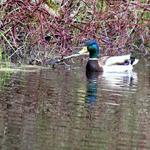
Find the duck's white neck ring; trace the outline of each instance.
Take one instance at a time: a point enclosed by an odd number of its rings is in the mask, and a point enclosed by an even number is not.
[[[89,60],[100,60],[97,58],[89,58]]]

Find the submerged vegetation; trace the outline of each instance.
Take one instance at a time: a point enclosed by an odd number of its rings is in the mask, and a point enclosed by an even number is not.
[[[119,55],[134,50],[141,53],[146,56],[150,56],[150,6],[150,0],[122,0],[118,1],[106,0],[2,0],[0,3],[0,54],[1,60],[3,54],[9,60],[13,62],[32,64],[34,63],[44,65],[47,60],[59,55],[60,56],[68,55],[77,51],[81,48],[81,44],[87,39],[94,38],[100,43],[102,54],[108,55]]]

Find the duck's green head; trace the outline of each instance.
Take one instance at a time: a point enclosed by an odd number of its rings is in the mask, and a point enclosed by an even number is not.
[[[87,49],[89,53],[89,57],[92,58],[99,58],[100,52],[99,46],[96,40],[90,40],[86,42]]]
[[[80,54],[85,53],[88,51],[89,53],[89,58],[99,58],[100,54],[100,49],[98,44],[96,40],[89,40],[85,42],[86,49],[85,47],[78,53],[82,53]]]

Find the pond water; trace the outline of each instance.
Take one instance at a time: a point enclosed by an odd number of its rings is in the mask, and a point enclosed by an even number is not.
[[[61,69],[50,70],[46,69],[38,69],[34,71],[25,71],[7,72],[1,71],[0,74],[0,149],[3,150],[150,150],[150,66],[146,63],[140,63],[136,66],[132,79],[126,74],[100,74],[102,75],[91,74],[85,75],[84,66],[81,68],[73,68],[69,70],[63,68]]]

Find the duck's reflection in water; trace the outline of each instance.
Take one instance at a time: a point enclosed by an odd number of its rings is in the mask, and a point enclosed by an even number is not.
[[[96,101],[97,97],[97,86],[98,76],[101,74],[98,72],[86,72],[87,81],[86,90],[86,101],[89,105],[93,105]]]
[[[130,75],[126,73],[122,74],[117,73],[111,73],[105,74],[107,73],[93,72],[86,72],[87,81],[86,90],[86,103],[91,106],[94,105],[97,99],[97,96],[101,93],[97,94],[98,85],[101,86],[102,90],[105,89],[111,90],[115,92],[117,90],[122,90],[126,88],[129,88],[135,85],[133,84],[137,82],[137,75],[134,71],[132,75],[133,76],[128,76]],[[99,83],[102,83],[102,85],[99,85]]]

